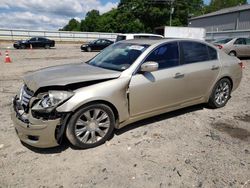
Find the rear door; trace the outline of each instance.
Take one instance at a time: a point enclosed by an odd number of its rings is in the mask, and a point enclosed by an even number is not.
[[[248,56],[249,58],[250,54],[250,38],[247,38],[246,41],[246,47],[247,45],[246,52],[246,56]]]
[[[246,56],[247,54],[247,50],[246,39],[244,38],[238,38],[234,43],[235,50],[237,54],[237,56]]]
[[[183,72],[185,75],[184,79],[186,84],[185,86],[186,88],[185,93],[183,93],[188,101],[184,101],[184,102],[204,100],[204,96],[207,96],[208,93],[213,86],[217,78],[221,68],[221,65],[218,59],[217,52],[214,48],[202,43],[190,41],[181,41],[180,44],[181,51],[181,55],[182,59],[181,60],[182,68],[184,68]]]

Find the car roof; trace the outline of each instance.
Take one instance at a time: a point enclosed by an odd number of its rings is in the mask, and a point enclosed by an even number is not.
[[[196,39],[175,38],[163,38],[161,39],[139,39],[123,40],[118,42],[121,43],[131,43],[141,45],[150,45],[150,46],[155,44],[166,43],[164,42],[180,41],[190,41],[203,43],[208,44],[205,41]]]
[[[124,33],[122,34],[118,34],[118,36],[153,36],[164,37],[162,35],[147,33]]]

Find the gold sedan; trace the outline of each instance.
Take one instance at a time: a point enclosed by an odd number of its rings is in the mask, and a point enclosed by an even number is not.
[[[229,101],[231,92],[239,86],[242,76],[242,64],[239,59],[228,55],[203,41],[183,39],[162,39],[160,40],[131,40],[123,41],[113,44],[89,61],[85,63],[57,66],[40,70],[24,77],[24,84],[18,95],[13,98],[12,116],[17,134],[21,141],[36,147],[51,147],[59,145],[65,135],[72,144],[81,148],[88,148],[98,146],[111,137],[114,129],[118,129],[136,121],[170,111],[201,103],[207,103],[213,108],[223,107]]]

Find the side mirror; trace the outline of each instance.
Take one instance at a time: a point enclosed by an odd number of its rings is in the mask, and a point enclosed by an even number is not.
[[[143,63],[141,66],[140,70],[143,72],[152,72],[158,70],[159,64],[156,62],[152,61],[148,61],[148,62]]]

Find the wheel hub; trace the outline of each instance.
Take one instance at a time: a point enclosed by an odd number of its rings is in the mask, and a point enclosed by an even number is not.
[[[98,126],[97,122],[93,121],[91,121],[90,123],[89,121],[88,127],[90,131],[93,131],[97,129],[98,127]]]

